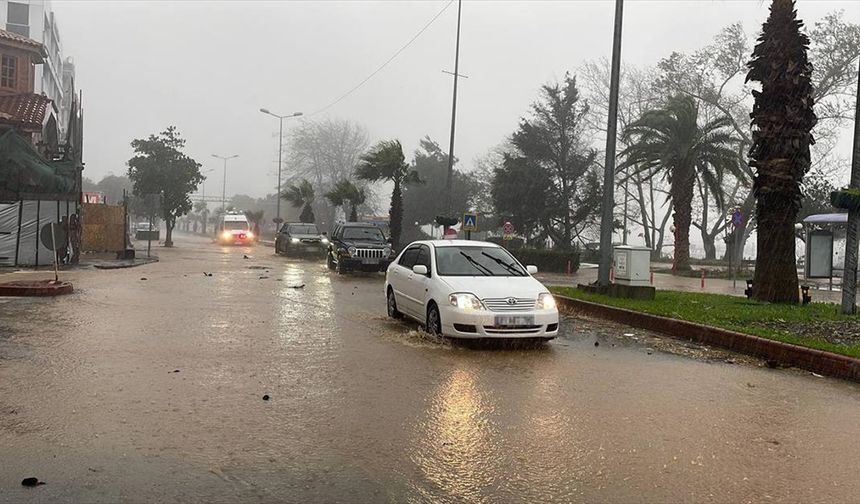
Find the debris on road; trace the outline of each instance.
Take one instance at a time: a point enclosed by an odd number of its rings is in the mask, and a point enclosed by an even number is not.
[[[267,279],[271,277],[265,276],[261,276],[257,279]]]
[[[204,276],[211,277],[214,275],[211,273],[203,272]]]
[[[297,285],[287,286],[287,288],[296,289],[301,289],[305,287],[305,284],[301,284]]]
[[[264,401],[268,401],[270,398],[271,397],[267,394],[266,394],[262,396],[262,398]]]
[[[178,373],[181,371],[178,369],[176,369],[170,372],[171,373]]]
[[[598,347],[599,346],[599,342],[597,341],[595,341],[594,344],[595,347]]]
[[[29,478],[24,478],[21,483],[22,486],[29,487],[34,487],[39,485],[43,485],[46,483],[43,481],[38,480],[38,478],[34,477],[27,477]]]
[[[252,258],[247,255],[243,255],[243,258],[246,259],[250,259]]]
[[[140,279],[141,281],[145,281],[148,280],[147,277],[141,277]]]

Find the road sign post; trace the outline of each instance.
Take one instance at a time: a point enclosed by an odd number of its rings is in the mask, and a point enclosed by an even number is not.
[[[477,231],[477,214],[471,213],[465,213],[463,216],[463,223],[462,228],[465,232],[467,241],[471,239],[471,231]]]
[[[507,242],[513,239],[514,229],[512,222],[506,221],[503,226],[503,241]]]

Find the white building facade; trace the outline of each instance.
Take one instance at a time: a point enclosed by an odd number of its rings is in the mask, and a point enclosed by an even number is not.
[[[74,65],[63,56],[62,47],[59,31],[50,0],[0,0],[0,26],[4,29],[35,40],[43,44],[48,55],[43,65],[36,65],[34,90],[38,94],[44,94],[51,99],[58,117],[61,139],[65,136],[74,93]]]

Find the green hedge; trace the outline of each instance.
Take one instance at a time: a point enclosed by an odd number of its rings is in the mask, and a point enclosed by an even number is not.
[[[578,250],[562,251],[563,250],[545,249],[524,248],[510,251],[523,265],[536,265],[539,271],[562,273],[567,273],[568,262],[570,262],[571,272],[577,271],[580,263],[580,254]]]

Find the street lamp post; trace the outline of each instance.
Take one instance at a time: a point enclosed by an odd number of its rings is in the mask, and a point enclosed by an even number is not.
[[[221,156],[216,154],[212,154],[212,158],[213,157],[223,160],[223,171],[222,194],[222,212],[226,213],[226,176],[227,160],[232,159],[238,157],[238,155],[225,156]]]
[[[598,274],[598,286],[609,286],[612,257],[612,229],[614,221],[613,212],[614,203],[616,140],[618,95],[621,53],[621,43],[623,8],[623,0],[616,0],[613,47],[611,69],[609,109],[608,113],[606,158],[604,170],[603,199],[600,235],[600,256]]]
[[[860,240],[860,211],[854,209],[849,211],[846,240],[846,246],[843,272],[842,295],[842,314],[856,314],[856,297],[858,250],[858,240]],[[858,78],[857,100],[855,107],[855,124],[850,187],[855,189],[860,187],[860,78]]]
[[[265,108],[259,108],[260,112],[275,117],[279,120],[279,145],[278,168],[277,199],[276,197],[276,223],[280,223],[281,180],[282,166],[282,157],[283,121],[285,118],[298,117],[304,114],[301,112],[296,112],[292,114],[282,115],[275,114]]]

